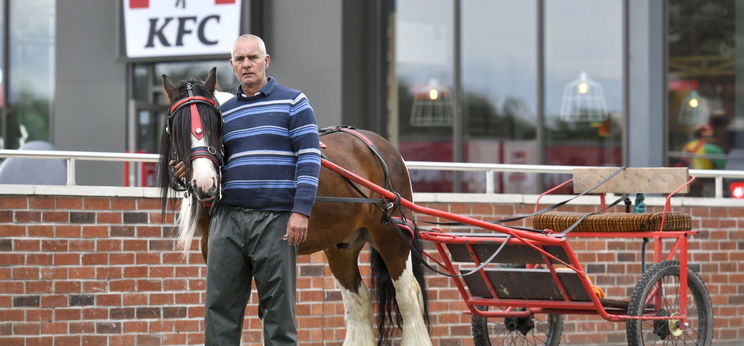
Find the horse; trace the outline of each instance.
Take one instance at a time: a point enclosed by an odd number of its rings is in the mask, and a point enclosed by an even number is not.
[[[402,233],[390,223],[380,221],[392,217],[379,195],[322,166],[319,179],[318,199],[312,210],[309,222],[307,240],[297,248],[300,255],[323,251],[341,294],[345,310],[346,335],[343,345],[375,345],[374,323],[377,325],[377,345],[389,343],[394,327],[401,328],[401,345],[431,345],[428,328],[429,322],[425,281],[421,262],[412,259],[411,252],[421,253],[420,241]],[[197,230],[202,236],[202,254],[206,263],[208,247],[209,203],[219,203],[222,129],[222,118],[214,98],[216,77],[214,67],[204,82],[194,79],[181,82],[177,85],[166,75],[162,76],[164,89],[171,103],[168,119],[163,130],[160,151],[160,181],[163,212],[171,196],[170,190],[186,190],[178,216],[179,246],[187,253]],[[397,192],[403,198],[412,200],[412,189],[408,171],[402,158],[394,146],[382,137],[372,132],[360,130],[339,130],[321,133],[321,150],[323,159],[337,164],[375,183]],[[358,266],[358,257],[365,244],[370,244],[371,280],[378,310],[377,321],[373,321],[373,296],[363,281]],[[168,167],[170,160],[182,161],[187,167],[187,178],[181,182]]]

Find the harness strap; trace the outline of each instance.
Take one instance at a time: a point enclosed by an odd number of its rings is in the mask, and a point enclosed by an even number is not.
[[[217,150],[211,146],[206,147],[205,145],[200,147],[196,147],[192,148],[191,153],[191,160],[199,158],[206,158],[210,160],[217,166],[221,166],[223,162],[223,156],[222,152]]]

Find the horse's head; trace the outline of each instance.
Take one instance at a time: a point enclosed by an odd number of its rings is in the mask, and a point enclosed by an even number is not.
[[[216,68],[212,68],[206,81],[192,80],[181,81],[177,86],[166,74],[162,76],[165,91],[171,103],[167,120],[163,131],[161,143],[161,168],[160,177],[161,185],[165,190],[169,186],[177,190],[187,189],[191,191],[199,201],[209,201],[218,196],[220,180],[219,172],[222,161],[222,119],[214,97],[216,78]],[[187,177],[185,182],[173,177],[168,165],[169,160],[182,161],[187,167]]]

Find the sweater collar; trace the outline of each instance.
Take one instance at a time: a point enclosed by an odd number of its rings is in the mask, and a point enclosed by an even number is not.
[[[242,89],[240,85],[237,87],[235,92],[238,99],[248,99],[248,100],[256,98],[260,96],[265,96],[263,97],[269,96],[273,92],[276,87],[276,80],[272,77],[268,77],[267,84],[259,90],[259,92],[253,95],[247,95],[243,94]]]

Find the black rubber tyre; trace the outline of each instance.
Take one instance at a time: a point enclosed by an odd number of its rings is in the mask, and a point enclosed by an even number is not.
[[[475,346],[508,345],[547,345],[552,346],[559,345],[563,327],[563,316],[558,314],[537,314],[528,318],[520,319],[512,318],[508,319],[504,318],[486,318],[475,315],[471,315],[471,323]],[[530,328],[525,334],[514,327],[526,323],[533,323],[534,327]],[[479,306],[478,309],[484,311],[488,310],[488,306]]]
[[[713,320],[711,300],[702,279],[694,272],[688,269],[688,287],[687,298],[689,326],[683,330],[680,329],[668,320],[627,320],[626,332],[628,345],[672,344],[677,345],[711,345],[713,334]],[[642,275],[631,296],[628,309],[628,315],[635,316],[642,315],[645,302],[652,289],[660,284],[662,304],[658,307],[648,305],[646,313],[661,316],[669,316],[679,313],[680,307],[679,303],[680,269],[678,261],[664,261],[653,266]],[[654,299],[648,304],[654,304]],[[675,332],[680,334],[675,336]]]

